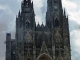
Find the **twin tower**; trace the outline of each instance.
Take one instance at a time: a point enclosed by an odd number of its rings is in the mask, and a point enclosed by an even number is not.
[[[9,33],[6,34],[6,60],[71,60],[71,55],[70,42],[69,29],[68,20],[68,16],[66,16],[65,11],[65,9],[63,12],[62,4],[61,0],[47,0],[47,6],[46,19],[46,23],[44,26],[43,22],[41,26],[38,22],[37,26],[35,20],[35,15],[34,11],[33,2],[30,1],[32,0],[23,0],[21,4],[21,13],[19,10],[18,17],[16,17],[16,30],[15,39],[11,39],[11,34]]]

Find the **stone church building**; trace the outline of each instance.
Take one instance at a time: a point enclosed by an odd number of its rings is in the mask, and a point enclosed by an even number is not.
[[[10,33],[6,33],[6,59],[4,60],[71,60],[71,56],[70,41],[69,31],[68,16],[66,16],[65,11],[64,9],[63,11],[62,4],[61,0],[47,0],[47,8],[46,17],[45,21],[46,19],[46,23],[45,26],[42,22],[41,26],[38,22],[38,24],[36,24],[35,19],[35,15],[34,11],[33,2],[30,0],[23,0],[21,4],[21,11],[19,11],[18,16],[16,18],[16,30],[15,39],[11,39],[11,35]]]

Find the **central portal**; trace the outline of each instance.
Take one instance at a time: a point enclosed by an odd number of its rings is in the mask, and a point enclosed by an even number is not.
[[[38,59],[39,60],[50,60],[52,59],[48,56],[49,55],[43,54],[39,56]]]
[[[43,57],[39,60],[49,60],[47,58]]]

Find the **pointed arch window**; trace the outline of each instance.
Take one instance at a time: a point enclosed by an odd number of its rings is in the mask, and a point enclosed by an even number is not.
[[[55,27],[59,27],[59,21],[56,17],[55,22]]]
[[[30,26],[30,22],[28,20],[26,23],[26,28],[29,28]]]

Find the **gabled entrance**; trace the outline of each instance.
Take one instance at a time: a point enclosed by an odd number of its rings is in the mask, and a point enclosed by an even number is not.
[[[50,56],[47,54],[44,53],[40,55],[37,59],[38,60],[52,60]]]

